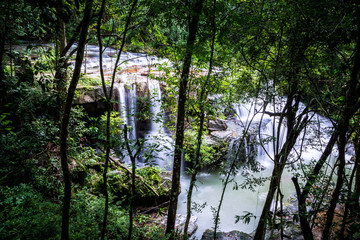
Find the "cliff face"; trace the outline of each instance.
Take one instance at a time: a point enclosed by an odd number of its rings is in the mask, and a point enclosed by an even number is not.
[[[105,95],[102,86],[91,86],[89,87],[81,87],[77,88],[77,96],[74,100],[73,104],[78,105],[83,107],[89,116],[98,117],[105,113],[106,109],[105,100]],[[142,81],[133,84],[137,84],[136,85],[137,92],[136,90],[136,95],[139,99],[148,98],[149,96],[149,92],[148,87],[146,82]],[[119,104],[116,103],[119,102],[119,93],[117,90],[116,84],[113,91],[113,101],[114,99],[113,108],[114,110],[119,111]],[[110,90],[110,86],[105,87],[109,93]]]
[[[100,116],[105,113],[106,109],[105,100],[105,95],[102,86],[94,86],[92,87],[81,87],[77,89],[77,96],[74,100],[73,104],[76,105],[82,106],[88,114],[89,116],[96,117]],[[111,87],[107,87],[108,92],[109,91]],[[114,95],[115,93],[117,91],[114,91]]]

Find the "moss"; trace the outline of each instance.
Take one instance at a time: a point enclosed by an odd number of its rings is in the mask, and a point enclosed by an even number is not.
[[[134,201],[135,201],[136,205],[146,205],[146,206],[161,202],[167,201],[169,198],[171,182],[169,178],[163,177],[160,169],[153,167],[145,167],[137,169],[136,173],[138,177],[136,179],[136,189]],[[108,172],[108,188],[111,194],[115,196],[114,201],[121,201],[127,204],[130,197],[131,176],[129,172],[121,168],[114,168]],[[95,174],[92,173],[87,186],[92,189],[92,192],[98,194],[103,194],[103,179],[100,172]],[[157,195],[153,192],[155,191]]]

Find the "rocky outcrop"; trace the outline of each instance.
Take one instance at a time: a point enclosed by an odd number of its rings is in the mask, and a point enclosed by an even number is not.
[[[177,214],[176,217],[175,228],[178,232],[182,234],[183,233],[186,219],[186,215],[181,214]],[[187,234],[189,235],[187,236],[192,236],[196,231],[198,228],[197,221],[197,217],[191,215],[188,230]],[[164,226],[166,226],[167,221],[166,217],[162,222],[161,224]]]
[[[103,101],[105,97],[104,91],[102,86],[93,86],[91,87],[81,87],[77,88],[78,95],[77,98],[75,98],[73,103],[78,105],[90,103]],[[107,91],[109,91],[111,87],[107,87]]]
[[[74,100],[73,103],[74,105],[78,105],[83,107],[86,113],[90,116],[96,117],[100,116],[105,113],[106,109],[105,100],[105,95],[102,86],[95,86],[91,87],[83,87],[77,88],[77,96]],[[110,91],[110,87],[107,87],[107,91]],[[114,96],[116,96],[115,91],[114,92]]]
[[[217,235],[216,240],[249,240],[253,239],[249,234],[242,232],[234,230],[235,231],[227,232],[217,232]],[[207,229],[203,234],[201,240],[214,240],[213,235],[214,235],[214,231],[209,229]]]
[[[178,231],[183,232],[184,230],[185,223],[186,219],[186,215],[178,214],[177,215],[175,225],[175,227]],[[198,226],[196,222],[198,217],[192,216],[190,218],[188,230],[187,232],[188,236],[192,236],[195,233],[198,228]]]
[[[217,119],[215,120],[209,120],[208,125],[208,130],[211,131],[225,131],[227,129],[227,125],[225,120]]]

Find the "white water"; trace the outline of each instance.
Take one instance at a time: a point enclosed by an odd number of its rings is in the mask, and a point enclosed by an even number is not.
[[[220,212],[220,227],[219,231],[227,231],[237,230],[249,233],[253,232],[257,225],[267,193],[270,181],[266,181],[265,185],[255,187],[255,192],[245,189],[233,190],[234,182],[231,182],[227,187],[224,200]],[[199,204],[208,203],[201,213],[192,212],[198,219],[199,228],[195,234],[196,238],[200,239],[204,230],[214,228],[213,214],[211,207],[218,207],[219,202],[223,186],[222,181],[224,176],[217,173],[213,174],[209,174],[201,173],[198,177],[197,185],[198,187],[193,193],[193,201]],[[313,160],[317,160],[321,154],[329,137],[329,131],[332,126],[329,120],[313,113],[311,127],[306,128],[300,135],[296,145],[290,155],[292,160],[296,160],[301,152],[301,160],[307,163]],[[258,102],[235,105],[236,118],[243,131],[250,123],[250,128],[255,128],[257,135],[257,140],[266,139],[270,137],[277,136],[279,121],[278,117],[274,117],[263,113],[263,106]],[[265,169],[255,174],[245,169],[245,173],[253,175],[255,177],[270,177],[273,169],[273,160],[275,152],[273,141],[269,141],[258,147],[258,153],[256,159]],[[284,202],[295,191],[291,179],[294,173],[285,170],[282,176],[281,189],[284,196]],[[179,197],[178,213],[182,214],[186,214],[186,191],[189,185],[189,177],[183,176],[181,182],[182,191]],[[252,219],[248,225],[243,223],[241,220],[235,225],[235,215],[244,215],[245,211],[250,212],[257,216],[256,220]],[[284,105],[285,99],[282,101],[278,100],[276,105],[272,105],[265,110],[273,113],[280,112]],[[279,140],[280,148],[286,139],[286,126],[283,122],[280,129]],[[245,178],[240,171],[233,180],[239,184],[244,183]],[[299,108],[299,112],[305,107],[301,104]],[[304,142],[301,148],[301,139],[304,138]]]
[[[128,129],[128,137],[131,141],[132,140],[136,139],[136,122],[135,118],[136,110],[136,84],[132,84],[131,86],[122,84],[119,84],[114,88],[118,90],[119,98],[119,110],[122,121],[123,119],[123,124],[126,124]]]
[[[255,229],[267,194],[269,181],[267,181],[264,186],[256,187],[254,192],[246,189],[233,190],[234,182],[228,185],[220,214],[220,231],[238,230],[249,233]],[[154,156],[152,164],[169,170],[172,164],[173,140],[165,134],[163,113],[161,109],[161,94],[159,82],[147,79],[152,105],[151,110],[152,114],[151,127],[146,137],[148,150],[153,147],[156,151],[147,153]],[[193,212],[198,219],[199,228],[195,236],[200,239],[202,234],[206,229],[214,227],[211,206],[217,208],[222,190],[222,175],[216,174],[201,173],[198,177],[197,187],[193,194],[193,201],[200,204],[207,202],[205,209],[200,213]],[[125,110],[120,113],[125,122],[135,130],[135,119],[131,118],[134,114],[134,108],[130,106],[136,95],[133,86],[127,93],[125,85],[133,83],[130,77],[131,74],[135,75],[135,81],[139,76],[129,71],[124,74],[121,69],[132,67],[150,66],[155,63],[160,63],[165,61],[144,54],[128,53],[122,53],[120,60],[122,63],[119,76],[124,84],[119,88],[120,96],[119,108]],[[328,132],[332,125],[327,119],[315,114],[311,117],[314,123],[301,134],[291,155],[293,159],[297,159],[297,154],[301,154],[301,160],[307,162],[318,159],[328,139]],[[233,107],[237,114],[236,118],[243,131],[248,125],[260,127],[257,137],[258,141],[277,136],[279,122],[278,118],[263,114],[262,102],[258,100],[253,103],[237,104]],[[273,166],[272,159],[276,151],[272,140],[258,147],[257,161],[266,168],[261,172],[257,173],[246,172],[258,177],[270,177]],[[99,54],[98,47],[89,45],[85,54],[87,56],[86,65],[83,65],[83,70],[90,74],[99,74]],[[115,64],[117,50],[108,48],[103,52],[105,74],[110,74]],[[182,192],[179,197],[178,213],[186,214],[186,190],[189,184],[189,179],[186,175],[181,178]],[[281,189],[285,199],[295,191],[290,180],[293,174],[285,170],[282,177]],[[249,225],[244,224],[240,221],[235,225],[235,215],[242,215],[245,211],[251,212],[258,218],[251,221]],[[267,106],[266,111],[273,112],[280,112],[286,99],[278,98],[276,104]],[[286,136],[286,128],[283,124],[280,130],[279,138],[280,148]],[[233,180],[240,184],[246,180],[241,174],[237,174]],[[300,139],[304,139],[305,145],[300,147],[301,143]],[[247,153],[251,150],[247,146]],[[132,138],[137,138],[135,133]],[[144,165],[139,162],[139,166]],[[305,106],[301,105],[301,109]],[[241,135],[241,131],[237,134]]]
[[[173,157],[173,139],[166,134],[164,125],[165,123],[164,117],[164,113],[161,106],[161,101],[162,97],[161,94],[160,83],[156,80],[148,79],[148,84],[150,95],[150,101],[151,105],[150,109],[152,118],[151,119],[150,131],[146,136],[147,141],[144,150],[145,148],[144,155],[149,154],[148,164],[152,165],[156,165],[161,168],[171,170]],[[151,151],[154,150],[154,152]]]
[[[152,66],[155,64],[160,64],[168,61],[165,59],[160,59],[155,56],[151,56],[141,53],[122,52],[119,60],[117,72],[117,78],[124,82],[125,79],[129,77],[128,75],[133,75],[136,79],[136,73],[132,73],[126,69],[133,68],[138,68],[146,66]],[[87,45],[85,49],[84,56],[84,61],[82,67],[82,72],[86,72],[88,75],[92,75],[99,76],[99,71],[100,65],[99,58],[100,56],[99,51],[99,47],[94,45]],[[119,51],[116,49],[108,47],[106,49],[104,46],[102,55],[103,61],[103,67],[105,75],[111,75],[114,68]]]

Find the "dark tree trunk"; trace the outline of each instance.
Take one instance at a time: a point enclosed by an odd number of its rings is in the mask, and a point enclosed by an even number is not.
[[[353,141],[353,142],[355,150],[355,158],[354,165],[347,188],[347,199],[345,204],[345,208],[343,216],[341,229],[339,235],[338,234],[339,239],[344,239],[345,233],[345,228],[347,227],[348,219],[350,211],[356,215],[350,216],[350,222],[351,220],[352,219],[357,219],[356,214],[358,210],[359,202],[358,200],[360,195],[357,195],[356,191],[358,191],[356,184],[356,182],[360,180],[356,178],[360,177],[359,172],[359,168],[360,158],[359,154],[360,148],[357,132],[354,140]],[[355,181],[354,191],[352,191],[353,187],[353,182]]]
[[[299,212],[299,216],[301,221],[307,221],[306,200],[309,194],[311,189],[314,184],[321,169],[325,163],[328,157],[331,153],[334,145],[336,141],[340,134],[348,131],[349,126],[349,122],[355,113],[359,108],[359,95],[360,87],[359,82],[360,76],[360,37],[357,43],[356,50],[354,58],[354,65],[352,70],[351,77],[347,86],[347,91],[345,95],[345,103],[344,110],[332,135],[324,151],[310,174],[301,194],[301,197],[298,197],[299,205],[298,204]],[[307,229],[302,229],[303,233],[307,231]]]
[[[280,185],[281,176],[282,174],[291,150],[295,144],[298,137],[300,133],[307,123],[307,116],[301,122],[298,128],[288,130],[287,137],[286,141],[280,153],[275,156],[275,163],[270,183],[269,190],[259,221],[255,234],[254,239],[264,239],[265,232],[268,218],[269,218],[271,204],[273,200],[276,191]]]
[[[185,109],[187,89],[187,85],[188,81],[194,45],[198,28],[199,19],[202,9],[203,4],[203,0],[198,0],[194,2],[194,6],[191,13],[192,17],[191,22],[189,28],[189,34],[186,47],[186,52],[184,60],[182,72],[180,80],[180,85],[178,105],[177,121],[176,130],[176,135],[173,166],[172,179],[172,184],[170,196],[170,202],[168,210],[167,224],[166,229],[166,234],[173,234],[175,229],[175,223],[177,207],[178,196],[180,192],[180,181],[181,159],[182,151],[183,147],[184,131]]]
[[[62,217],[62,224],[61,239],[69,239],[69,222],[70,214],[71,186],[72,182],[71,178],[71,174],[68,163],[67,152],[67,146],[68,128],[70,117],[70,113],[75,92],[76,87],[80,76],[81,67],[83,59],[85,45],[89,26],[91,17],[92,3],[94,2],[91,0],[87,0],[84,14],[83,25],[81,29],[79,44],[76,59],[74,72],[69,87],[62,120],[61,127],[60,149],[61,159],[61,164],[63,173],[65,189],[64,190],[63,208]]]
[[[66,26],[64,21],[62,18],[63,15],[64,17],[63,0],[57,0],[56,8],[57,16],[57,24],[58,32],[60,33],[59,36],[60,47],[59,49],[61,53],[65,48],[67,44],[66,41]]]
[[[187,198],[187,214],[185,223],[184,228],[184,235],[187,239],[187,233],[191,215],[192,192],[195,185],[196,179],[197,174],[200,167],[200,161],[201,157],[200,155],[204,125],[205,115],[204,103],[207,97],[207,87],[209,83],[212,71],[213,65],[214,49],[216,33],[215,17],[216,9],[216,0],[213,0],[213,7],[212,26],[213,30],[212,37],[210,57],[209,68],[207,76],[204,85],[201,90],[199,102],[200,108],[200,118],[198,134],[197,139],[197,146],[195,155],[193,172],[191,174],[191,178]]]
[[[297,77],[300,71],[301,60],[304,59],[304,53],[307,47],[306,40],[303,46],[298,46],[294,45],[297,36],[294,36],[295,40],[290,47],[290,68],[288,79],[289,88],[288,91],[289,95],[285,106],[280,116],[275,145],[276,149],[280,148],[279,138],[281,124],[284,120],[285,117],[287,121],[287,131],[286,140],[280,152],[275,151],[274,166],[270,183],[269,190],[255,234],[254,239],[259,240],[264,239],[268,219],[269,219],[271,204],[280,184],[281,177],[289,155],[296,142],[297,138],[308,122],[307,113],[308,109],[306,108],[297,118],[296,115],[300,100],[298,96],[298,81]]]
[[[4,107],[4,100],[7,93],[6,94],[5,83],[5,78],[4,63],[5,47],[6,37],[9,33],[8,24],[4,24],[3,29],[1,29],[0,40],[0,95],[1,93],[0,100],[0,109],[2,110]],[[8,1],[7,5],[7,9],[6,14],[4,19],[1,19],[5,22],[8,22],[10,13],[11,1]]]
[[[339,137],[338,150],[339,148],[338,165],[338,176],[336,186],[331,199],[329,208],[326,214],[326,221],[324,229],[322,235],[322,239],[324,240],[328,240],[330,237],[330,231],[333,221],[336,205],[337,205],[344,179],[343,174],[344,176],[345,164],[345,158],[346,136],[346,132],[342,132]]]
[[[128,240],[132,240],[133,225],[134,205],[134,200],[136,185],[135,186],[136,174],[136,159],[138,155],[141,151],[141,147],[138,139],[136,143],[137,147],[137,150],[134,155],[133,152],[130,146],[129,140],[127,135],[128,131],[126,123],[123,128],[125,139],[125,143],[128,154],[131,160],[132,169],[131,182],[131,194],[130,201],[129,220],[129,225]]]
[[[106,1],[103,0],[101,6],[97,23],[97,34],[99,46],[100,66],[100,74],[102,82],[102,85],[105,95],[107,107],[106,135],[106,146],[105,161],[103,175],[103,184],[105,199],[105,207],[104,212],[103,225],[101,233],[101,239],[105,239],[106,232],[107,226],[107,220],[109,204],[109,198],[107,186],[107,174],[110,156],[110,128],[111,106],[111,102],[116,74],[119,63],[120,57],[123,50],[132,15],[134,11],[137,4],[138,0],[134,0],[127,18],[126,24],[124,29],[122,42],[116,61],[113,71],[111,80],[111,84],[109,94],[107,91],[102,63],[102,57],[103,47],[101,33],[101,25],[103,14],[105,10]],[[130,232],[129,236],[131,237],[132,227],[132,223],[129,232]],[[132,210],[129,211],[132,217]]]
[[[354,190],[351,197],[351,207],[352,205],[354,209],[359,210],[359,203],[358,199],[360,198],[360,143],[356,143],[358,144],[357,150],[355,156],[355,167],[354,165],[355,171],[355,179]]]

